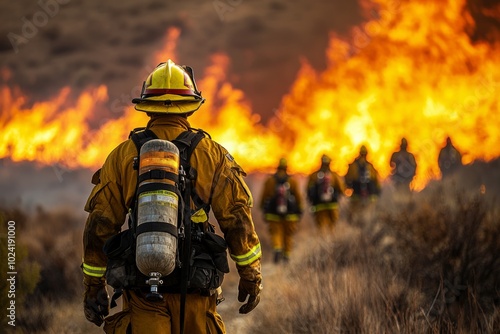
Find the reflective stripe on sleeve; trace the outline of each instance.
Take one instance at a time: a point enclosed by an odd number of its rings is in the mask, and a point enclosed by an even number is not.
[[[87,264],[83,263],[83,273],[85,273],[87,275],[95,277],[103,277],[106,271],[106,267],[97,267],[91,266]]]
[[[237,263],[235,264],[242,266],[247,265],[252,263],[261,257],[261,246],[259,242],[257,245],[253,247],[250,251],[245,254],[241,255],[235,255],[231,254],[231,258]]]

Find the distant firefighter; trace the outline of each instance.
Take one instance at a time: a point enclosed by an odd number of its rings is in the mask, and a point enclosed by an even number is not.
[[[287,173],[287,160],[281,157],[276,173],[269,177],[265,182],[262,193],[260,206],[264,214],[264,218],[268,225],[272,245],[274,252],[274,262],[278,263],[281,261],[288,262],[293,245],[293,237],[297,229],[297,225],[300,220],[303,210],[303,200],[298,187],[296,179]]]
[[[438,157],[438,164],[441,172],[442,178],[449,176],[462,166],[462,157],[460,152],[453,145],[450,137],[447,137],[446,144],[441,150]]]
[[[344,183],[341,177],[330,169],[331,160],[328,156],[324,155],[321,158],[321,165],[320,169],[309,176],[307,187],[307,197],[312,209],[318,230],[323,231],[327,229],[333,229],[338,219],[338,203],[340,196],[344,195],[345,187]]]
[[[359,156],[348,166],[348,170],[345,179],[348,188],[351,188],[353,192],[351,199],[354,201],[363,201],[363,202],[375,200],[380,193],[380,184],[378,174],[373,165],[367,161],[367,156],[368,152],[366,147],[363,145],[360,149]]]
[[[407,148],[408,144],[406,139],[402,138],[399,151],[393,153],[390,159],[390,165],[392,169],[392,173],[391,178],[394,185],[399,189],[406,190],[410,190],[410,184],[414,177],[416,173],[416,169],[417,165],[413,153],[408,152]]]

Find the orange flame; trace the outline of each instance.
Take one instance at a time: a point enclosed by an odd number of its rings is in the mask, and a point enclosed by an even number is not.
[[[288,157],[291,173],[309,173],[318,167],[320,154],[327,153],[333,158],[332,167],[341,174],[346,173],[348,163],[353,160],[362,144],[367,144],[369,157],[383,178],[390,174],[389,157],[404,136],[408,139],[410,151],[415,154],[418,165],[414,188],[421,189],[430,178],[438,177],[437,156],[446,136],[450,134],[455,145],[464,155],[464,162],[469,163],[476,159],[490,159],[500,156],[500,142],[496,133],[500,125],[498,93],[500,53],[499,44],[472,43],[465,32],[475,23],[464,8],[465,0],[429,1],[425,0],[411,1],[377,0],[379,17],[355,29],[350,43],[332,34],[327,53],[327,68],[322,72],[315,71],[305,60],[290,91],[284,98],[277,113],[266,125],[262,123],[258,114],[253,113],[244,93],[227,82],[228,56],[216,54],[198,84],[207,100],[204,106],[190,118],[191,126],[203,128],[228,149],[248,172],[274,169],[281,156]],[[72,106],[69,101],[70,89],[66,87],[52,100],[25,107],[25,98],[18,90],[4,87],[0,91],[0,158],[7,157],[15,161],[28,160],[48,164],[58,163],[71,167],[98,168],[112,149],[127,137],[130,129],[147,124],[147,117],[130,107],[124,108],[122,117],[106,121],[95,131],[88,125],[92,115],[107,99],[107,88],[102,86],[84,92]],[[168,30],[164,49],[154,56],[155,64],[168,58],[176,59],[175,50],[180,31],[174,28]]]
[[[341,173],[346,173],[348,162],[353,160],[362,144],[367,144],[369,151],[368,157],[384,178],[390,174],[389,158],[404,136],[409,140],[409,148],[416,156],[418,167],[414,187],[421,189],[429,179],[438,175],[437,157],[447,135],[451,136],[455,145],[464,154],[463,163],[469,163],[476,159],[488,160],[500,155],[500,143],[497,132],[500,125],[498,92],[500,73],[497,65],[500,60],[499,45],[472,44],[465,31],[474,23],[471,16],[465,12],[463,0],[402,2],[387,0],[378,0],[380,17],[355,30],[352,45],[333,36],[327,51],[328,65],[324,73],[317,73],[305,62],[291,91],[283,100],[278,120],[286,129],[286,139],[294,142],[291,166],[300,166],[299,171],[308,171],[316,167],[320,154],[324,152],[331,154],[334,168]]]
[[[177,43],[180,36],[181,30],[175,27],[172,27],[167,30],[166,36],[164,40],[164,48],[156,53],[155,52],[153,64],[157,64],[163,62],[167,59],[171,59],[172,61],[177,62],[177,57],[176,53]]]

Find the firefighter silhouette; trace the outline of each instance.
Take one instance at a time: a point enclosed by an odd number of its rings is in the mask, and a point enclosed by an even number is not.
[[[366,146],[362,145],[360,149],[358,157],[348,166],[348,170],[345,179],[346,184],[352,193],[349,202],[348,219],[352,224],[354,216],[360,213],[372,203],[376,201],[381,191],[378,173],[370,162],[367,161],[367,156],[368,152]]]
[[[410,184],[414,177],[416,173],[416,168],[417,166],[414,155],[407,150],[408,144],[407,140],[404,138],[402,138],[399,151],[393,153],[390,159],[390,165],[392,169],[391,179],[395,187],[399,190],[410,190]]]
[[[461,154],[455,147],[452,143],[451,138],[447,136],[446,144],[441,150],[438,157],[438,163],[441,173],[443,179],[451,175],[459,169],[462,165],[462,158]]]

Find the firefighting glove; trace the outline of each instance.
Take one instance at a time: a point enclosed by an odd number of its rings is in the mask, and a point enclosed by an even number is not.
[[[260,293],[263,287],[260,281],[254,282],[250,281],[240,278],[238,289],[239,293],[238,294],[238,302],[244,302],[248,299],[247,303],[241,306],[238,313],[245,314],[250,312],[259,304],[260,300]]]
[[[84,313],[87,320],[100,327],[104,320],[104,319],[109,313],[109,297],[106,288],[106,283],[104,278],[92,277],[84,274],[84,281],[83,281],[85,289],[84,294]]]

